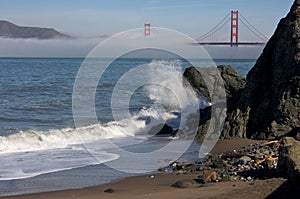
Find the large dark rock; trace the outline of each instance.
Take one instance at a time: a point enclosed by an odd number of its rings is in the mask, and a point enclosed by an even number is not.
[[[177,130],[175,130],[170,126],[166,124],[159,124],[151,128],[149,132],[147,133],[149,134],[159,136],[175,136],[177,134]]]
[[[202,141],[202,140],[206,134],[208,130],[210,122],[211,117],[212,107],[210,106],[207,107],[203,109],[200,109],[200,113],[199,126],[197,132],[196,138],[198,141]]]
[[[227,107],[228,109],[232,109],[240,98],[241,93],[242,89],[244,89],[246,84],[246,80],[245,78],[240,76],[230,65],[222,65],[217,67],[224,82],[224,85],[227,97]]]
[[[221,77],[223,82],[222,86],[224,87],[226,93],[227,109],[232,110],[235,106],[240,97],[242,89],[246,86],[246,80],[242,77],[230,66],[221,65],[217,67],[220,75],[216,75],[211,68],[201,68],[191,67],[186,69],[184,73],[185,78],[195,91],[199,95],[205,96],[208,101],[211,101],[211,97],[218,97],[217,92],[214,94],[209,93],[208,87],[202,76],[205,74],[210,76],[211,81],[214,85],[210,87],[213,91],[217,90],[214,88],[219,86],[217,85],[218,81],[217,78]],[[222,109],[223,105],[221,101],[221,103],[210,106],[200,110],[200,116],[198,132],[196,136],[197,140],[201,140],[205,135],[207,133],[210,122],[212,111],[212,107],[214,111],[219,108]]]
[[[210,101],[210,96],[207,85],[206,84],[199,69],[195,67],[188,67],[184,72],[183,76],[194,90],[198,95],[202,95]]]
[[[227,98],[228,106],[235,105],[241,91],[245,86],[246,82],[245,78],[241,77],[230,65],[221,65],[217,67],[224,84],[223,83]],[[211,97],[207,85],[202,76],[203,75],[201,71],[206,74],[213,76],[210,78],[214,79],[214,82],[217,82],[217,78],[220,77],[211,72],[210,73],[211,68],[202,68],[190,67],[185,70],[185,71],[183,75],[184,77],[198,95],[202,95],[208,99],[208,101],[211,101]]]
[[[289,133],[294,129],[300,127],[300,40],[300,1],[296,0],[289,13],[286,17],[281,20],[274,34],[269,41],[255,65],[250,71],[247,76],[247,83],[245,88],[242,92],[236,107],[228,116],[225,123],[223,133],[224,137],[244,137],[260,139],[270,139],[279,138]]]
[[[290,179],[290,180],[300,182],[300,142],[290,137],[286,137],[281,140],[281,146],[279,150],[279,158],[277,168],[280,174]]]

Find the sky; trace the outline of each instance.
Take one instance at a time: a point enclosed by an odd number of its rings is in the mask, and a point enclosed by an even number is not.
[[[223,19],[231,10],[238,10],[248,21],[265,35],[269,38],[274,31],[280,19],[287,14],[294,0],[198,0],[96,0],[50,0],[46,1],[34,0],[0,0],[0,13],[1,19],[10,21],[18,25],[28,26],[51,27],[56,29],[61,32],[81,37],[92,37],[112,35],[120,32],[135,28],[142,28],[146,22],[150,22],[152,26],[173,29],[183,33],[193,38],[197,38],[207,32]],[[20,43],[15,41],[10,45],[5,43],[9,48],[9,53],[0,48],[0,56],[10,55],[15,52],[19,55],[19,51],[14,51],[15,46]],[[73,55],[83,56],[86,52],[92,48],[92,41],[86,42],[80,41],[91,45],[83,50],[81,54],[77,52]],[[77,46],[81,46],[79,41]],[[229,37],[229,34],[223,37]],[[25,43],[21,41],[22,46]],[[29,45],[27,41],[26,45]]]

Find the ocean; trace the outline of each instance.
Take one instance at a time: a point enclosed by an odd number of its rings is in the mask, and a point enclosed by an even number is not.
[[[184,88],[181,77],[185,69],[191,65],[188,61],[181,59],[123,58],[114,60],[102,74],[93,94],[94,104],[94,110],[97,117],[97,121],[85,117],[85,125],[77,125],[74,121],[73,114],[76,107],[73,102],[80,99],[74,99],[74,87],[78,71],[84,59],[78,58],[0,58],[0,196],[87,187],[111,182],[129,176],[150,173],[163,166],[181,157],[190,161],[198,146],[193,142],[187,144],[192,145],[184,156],[177,146],[185,146],[186,142],[172,137],[156,138],[148,133],[152,127],[165,122],[174,128],[178,128],[179,117],[186,117],[179,112],[182,107],[188,107],[192,104],[198,104],[202,99],[195,98],[188,89]],[[220,59],[214,61],[216,65],[231,65],[240,75],[245,76],[257,60],[244,60]],[[157,158],[145,158],[144,154],[151,155],[152,151],[159,150],[170,143],[175,143],[174,147],[166,148]],[[130,93],[127,89],[134,82],[154,82],[136,87]],[[211,66],[211,63],[204,60],[194,60],[202,67]],[[130,81],[123,80],[128,76]],[[135,71],[136,67],[143,70]],[[96,60],[100,63],[106,60]],[[92,81],[86,78],[86,82]]]

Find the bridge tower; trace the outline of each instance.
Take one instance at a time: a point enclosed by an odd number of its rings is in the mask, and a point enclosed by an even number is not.
[[[231,38],[230,43],[231,47],[233,46],[238,47],[238,38],[239,34],[238,36],[239,24],[238,25],[239,12],[237,11],[231,11]]]
[[[151,24],[149,23],[145,23],[144,28],[144,35],[145,37],[150,36],[150,28]]]

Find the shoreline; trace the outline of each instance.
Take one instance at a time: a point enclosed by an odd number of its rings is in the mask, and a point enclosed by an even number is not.
[[[211,183],[204,187],[198,188],[192,188],[180,189],[171,187],[172,183],[177,180],[195,177],[198,175],[192,174],[182,175],[162,174],[158,174],[154,179],[146,178],[143,176],[127,178],[118,182],[97,186],[80,189],[57,191],[32,194],[15,196],[1,197],[1,199],[52,199],[50,198],[61,199],[77,198],[86,199],[94,199],[98,198],[117,199],[144,198],[154,199],[158,198],[171,199],[179,199],[188,198],[195,199],[200,197],[203,198],[242,198],[246,199],[259,198],[273,198],[272,193],[288,182],[286,179],[278,178],[263,180],[258,180],[254,183],[242,182],[231,182]],[[112,193],[104,191],[112,189]],[[296,191],[298,187],[294,187],[295,191]]]
[[[46,198],[82,198],[86,199],[101,198],[139,198],[143,197],[150,198],[187,198],[185,197],[196,198],[201,195],[201,198],[219,197],[227,195],[233,195],[232,191],[236,191],[240,194],[242,194],[243,190],[260,189],[259,193],[271,194],[273,190],[279,187],[287,181],[279,178],[278,179],[258,180],[253,184],[246,182],[234,181],[204,184],[206,186],[199,188],[178,189],[170,186],[178,180],[191,179],[195,179],[199,176],[199,172],[193,172],[186,174],[164,173],[157,172],[159,173],[151,175],[144,175],[124,178],[110,183],[85,188],[56,191],[10,196],[4,196],[0,198],[4,199],[21,198],[25,199]],[[211,154],[218,154],[223,152],[241,148],[254,144],[261,141],[259,141],[244,139],[233,139],[229,140],[219,140],[211,152]],[[273,187],[269,187],[271,183]],[[106,193],[111,191],[113,193]]]

